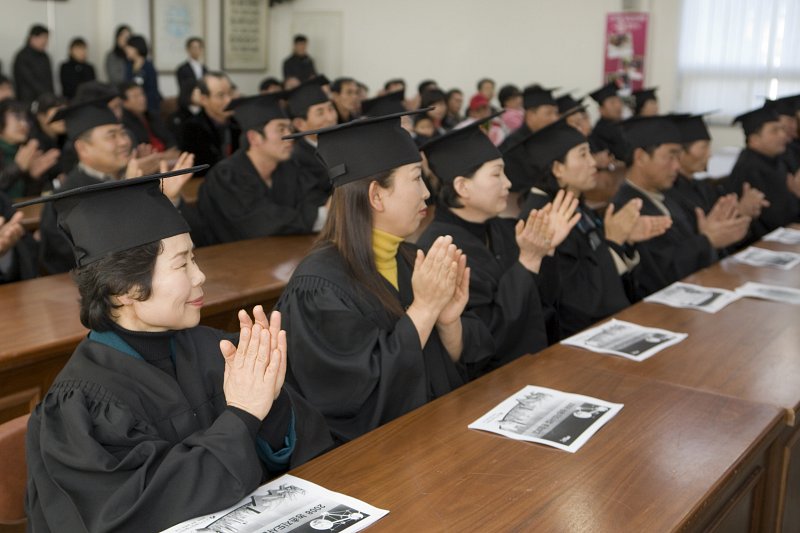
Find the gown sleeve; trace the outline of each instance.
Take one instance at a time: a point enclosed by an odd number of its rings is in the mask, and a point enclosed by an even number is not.
[[[26,447],[29,469],[27,506],[32,527],[44,531],[158,531],[187,519],[230,506],[255,489],[261,481],[262,470],[252,466],[259,464],[255,432],[258,428],[249,427],[230,409],[224,410],[208,428],[195,432],[176,444],[164,440],[153,427],[120,401],[96,385],[67,382],[53,388],[31,416]]]
[[[296,387],[298,392],[324,415],[336,440],[348,441],[425,403],[428,399],[424,355],[416,329],[407,314],[400,317],[391,329],[383,329],[368,314],[359,310],[348,292],[329,281],[315,276],[295,276],[283,294],[278,304],[290,349],[288,363],[287,380]]]

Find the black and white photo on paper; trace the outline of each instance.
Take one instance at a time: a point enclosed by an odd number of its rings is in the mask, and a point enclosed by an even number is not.
[[[633,323],[613,319],[598,326],[589,329],[561,341],[562,344],[587,349],[591,351],[621,356],[632,360],[641,361],[646,359],[666,348],[684,340],[688,334],[669,331],[664,329],[644,327]]]
[[[771,267],[788,270],[800,263],[800,254],[792,252],[780,251],[775,251],[752,246],[732,256],[734,259],[742,263],[758,267]]]
[[[796,305],[800,305],[800,289],[788,287],[752,282],[747,282],[735,290],[740,296],[745,297],[755,298]]]
[[[725,289],[704,287],[699,285],[677,282],[645,298],[644,302],[657,303],[678,308],[695,309],[714,314],[740,297],[734,292]]]

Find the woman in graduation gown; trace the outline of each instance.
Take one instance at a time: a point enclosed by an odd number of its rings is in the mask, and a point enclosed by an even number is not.
[[[149,177],[84,187],[49,197],[55,204],[60,224],[73,246],[78,267],[72,272],[81,296],[81,322],[90,329],[29,419],[26,448],[28,475],[26,509],[31,530],[82,532],[158,531],[192,517],[222,509],[236,503],[267,479],[321,452],[332,444],[323,419],[302,399],[283,386],[287,347],[277,312],[268,320],[260,306],[254,310],[255,324],[244,310],[239,315],[241,330],[239,339],[199,325],[205,277],[194,260],[187,224],[159,188],[159,180]]]
[[[421,176],[421,157],[411,137],[401,126],[400,117],[409,113],[397,113],[292,135],[318,134],[317,154],[325,164],[334,186],[329,216],[313,251],[299,264],[277,304],[293,351],[288,363],[287,380],[322,412],[338,442],[351,440],[458,387],[466,381],[465,364],[489,356],[492,342],[478,318],[462,312],[468,299],[470,273],[465,258],[448,237],[441,237],[426,255],[402,239],[416,231],[426,212],[425,200],[430,196]]]
[[[632,246],[634,242],[663,233],[668,225],[668,217],[640,217],[641,201],[634,198],[615,214],[613,205],[609,205],[602,220],[581,200],[577,208],[581,219],[555,251],[561,280],[558,298],[559,323],[562,337],[566,337],[630,305],[630,298],[638,257]],[[578,198],[595,187],[596,167],[587,138],[562,119],[532,135],[526,142],[528,150],[539,172],[539,180],[528,196],[521,210],[521,217],[543,206],[562,189],[570,192]]]
[[[511,183],[505,175],[502,155],[481,128],[484,120],[450,132],[425,144],[422,148],[431,171],[439,180],[438,203],[434,219],[416,243],[426,250],[442,235],[452,235],[455,244],[467,254],[470,270],[470,298],[467,309],[477,314],[491,332],[494,343],[493,357],[476,362],[468,369],[473,377],[492,370],[524,354],[537,352],[547,346],[547,333],[537,282],[542,262],[567,235],[580,216],[573,216],[578,202],[561,194],[554,205],[549,205],[540,211],[532,211],[526,222],[498,217],[505,210]]]

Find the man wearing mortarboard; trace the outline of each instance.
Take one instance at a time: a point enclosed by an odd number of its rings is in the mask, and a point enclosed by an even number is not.
[[[654,116],[659,114],[659,103],[656,94],[657,87],[640,89],[632,93],[634,108],[633,107],[634,116]]]
[[[107,96],[98,100],[83,102],[63,108],[54,115],[50,122],[65,120],[68,140],[73,144],[79,164],[68,173],[59,191],[65,191],[79,187],[136,176],[139,172],[137,162],[131,158],[132,141],[119,119],[107,105],[111,97]],[[52,204],[47,204],[42,211],[40,226],[41,240],[40,266],[49,274],[65,272],[75,267],[75,259],[69,243],[59,229]],[[172,181],[164,192],[175,205],[179,204],[181,188],[192,175],[184,175],[181,179]],[[193,156],[182,154],[175,166],[182,168],[193,165]]]
[[[325,76],[321,75],[300,85],[288,93],[287,107],[294,129],[299,132],[313,130],[335,125],[337,121],[336,108],[322,87],[330,82]],[[327,170],[316,155],[316,135],[309,135],[295,140],[291,158],[296,164],[315,178],[316,185],[325,196],[329,196],[332,189],[328,175]]]
[[[717,250],[739,241],[745,237],[751,218],[739,216],[726,218],[696,213],[697,232],[690,218],[686,216],[673,199],[664,193],[673,186],[680,168],[681,134],[673,116],[632,117],[621,124],[624,137],[629,146],[625,161],[627,168],[626,178],[613,200],[616,209],[620,209],[632,199],[639,197],[642,201],[641,216],[668,216],[672,218],[672,226],[661,236],[636,244],[641,259],[636,297],[642,298],[709,265],[718,258]]]
[[[600,117],[594,126],[589,139],[594,151],[608,149],[615,158],[621,161],[625,159],[626,148],[619,125],[622,119],[623,105],[621,98],[617,94],[618,89],[616,83],[612,81],[588,95],[597,102]]]
[[[240,98],[232,101],[229,106],[246,137],[247,145],[213,167],[208,173],[198,195],[198,209],[206,227],[206,237],[213,243],[221,243],[272,235],[307,234],[321,227],[327,214],[326,201],[328,196],[320,191],[313,176],[292,160],[293,141],[280,138],[291,133],[291,124],[281,102],[286,93],[276,93]]]
[[[728,191],[740,194],[746,182],[763,192],[770,205],[762,210],[760,216],[753,220],[751,228],[751,239],[756,240],[775,229],[800,220],[800,171],[792,174],[787,167],[786,160],[782,157],[786,149],[787,136],[776,111],[768,107],[762,107],[737,116],[733,123],[740,123],[745,134],[746,146],[740,153],[726,185]]]

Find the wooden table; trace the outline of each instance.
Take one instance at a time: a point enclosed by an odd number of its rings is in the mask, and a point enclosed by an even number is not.
[[[583,368],[552,359],[528,355],[291,472],[295,475],[391,511],[371,529],[377,531],[519,531],[596,532],[704,530],[731,532],[757,531],[770,445],[782,429],[783,411],[776,407],[703,392],[627,374]],[[622,410],[575,454],[468,429],[467,425],[528,383],[626,404]]]
[[[67,273],[0,286],[0,304],[3,310],[3,318],[0,322],[0,422],[7,420],[28,412],[38,403],[79,342],[85,337],[87,331],[79,322],[78,292]],[[290,237],[269,237],[196,249],[197,261],[207,277],[204,287],[205,301],[201,320],[203,324],[232,331],[238,329],[236,310],[262,304],[268,309],[274,305],[297,265],[310,248],[314,236],[294,236]]]
[[[780,407],[784,412],[785,429],[779,440],[779,449],[770,467],[772,483],[768,486],[775,510],[763,528],[794,532],[800,530],[800,399],[800,306],[747,298],[734,302],[716,314],[668,307],[656,304],[640,303],[618,313],[614,317],[643,325],[688,333],[688,339],[641,362],[603,355],[564,345],[554,346],[542,353],[542,357],[566,362],[572,366],[616,372],[665,382],[717,394]],[[685,281],[711,287],[733,289],[748,281],[752,281],[800,288],[800,266],[788,271],[769,268],[758,268],[738,263],[730,258],[689,276]],[[800,247],[771,243],[759,243],[765,248],[800,252]]]

